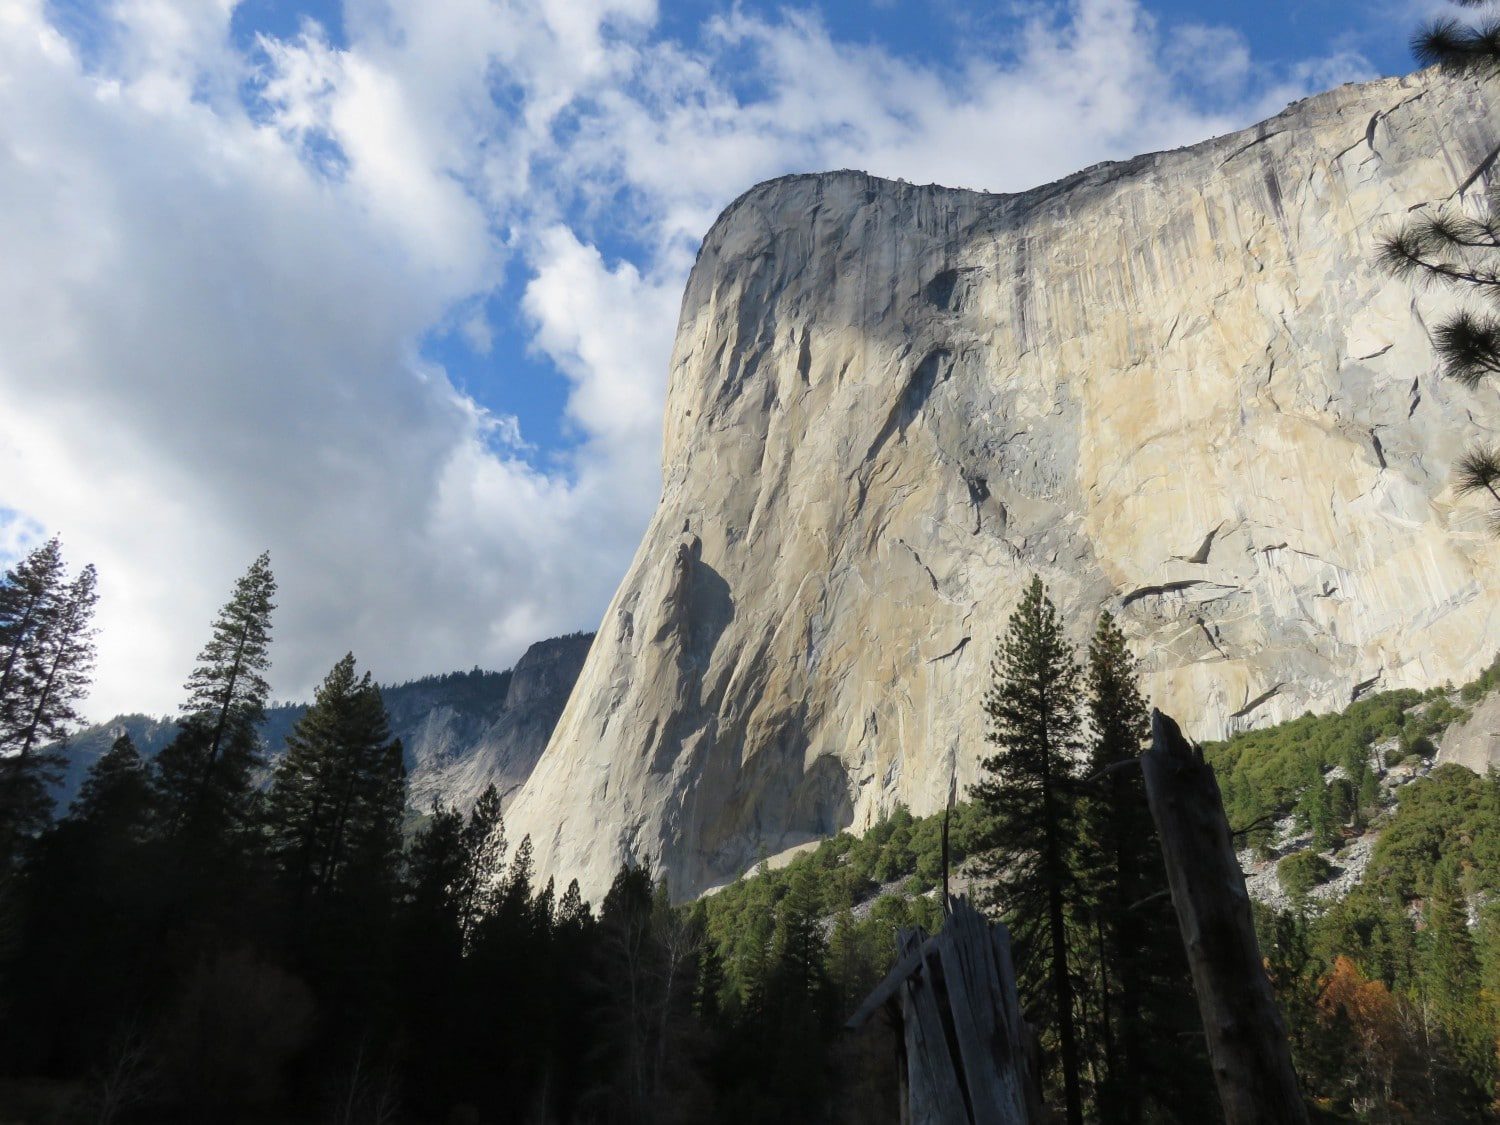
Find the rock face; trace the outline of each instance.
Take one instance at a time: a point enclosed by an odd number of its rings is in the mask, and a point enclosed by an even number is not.
[[[1473,709],[1468,718],[1445,731],[1440,740],[1440,748],[1436,758],[1438,764],[1456,764],[1464,766],[1483,777],[1489,769],[1500,767],[1500,693],[1492,693],[1485,696]]]
[[[403,738],[409,765],[409,805],[424,812],[436,798],[466,808],[493,782],[507,802],[526,780],[544,750],[584,664],[593,635],[577,634],[540,642],[529,647],[508,676],[503,695],[491,702],[482,696],[474,699],[395,700],[388,704],[393,730]]]
[[[1199,738],[1345,704],[1367,690],[1469,679],[1500,645],[1500,549],[1486,531],[1486,505],[1453,493],[1448,467],[1468,442],[1500,427],[1494,390],[1470,391],[1437,378],[1425,329],[1449,299],[1388,278],[1372,263],[1375,236],[1419,205],[1482,206],[1500,136],[1500,87],[1425,74],[1324,93],[1250,130],[1178,151],[1093,167],[1058,183],[1009,197],[890,182],[853,172],[785,178],[756,187],[725,211],[705,239],[683,301],[665,422],[663,498],[545,754],[508,815],[513,835],[532,832],[541,873],[577,878],[596,897],[624,858],[652,861],[680,898],[737,875],[757,858],[848,826],[858,831],[899,800],[926,812],[975,776],[984,743],[980,702],[997,636],[1031,574],[1040,572],[1080,641],[1106,608],[1120,619],[1144,663],[1150,696]]]

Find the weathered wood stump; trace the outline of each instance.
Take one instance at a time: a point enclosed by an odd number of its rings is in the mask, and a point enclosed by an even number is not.
[[[902,1125],[1024,1125],[1041,1120],[1040,1104],[1029,1047],[1032,1036],[1019,1007],[1008,932],[1002,924],[986,922],[962,896],[951,901],[951,911],[941,932],[929,938],[919,928],[901,931],[898,963],[845,1025],[855,1030],[881,1007],[893,1006],[904,1044]]]
[[[1309,1121],[1291,1059],[1286,1029],[1267,978],[1254,929],[1251,906],[1215,775],[1198,748],[1186,739],[1173,719],[1154,709],[1151,716],[1152,746],[1141,756],[1148,801],[1158,831],[1173,900],[1187,953],[1226,1125],[1301,1125]]]

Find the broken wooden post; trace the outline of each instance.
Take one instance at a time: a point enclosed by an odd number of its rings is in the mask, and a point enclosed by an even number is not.
[[[951,901],[951,910],[940,933],[928,939],[919,928],[900,931],[898,963],[845,1025],[856,1030],[876,1011],[889,1004],[895,1007],[904,1045],[902,1125],[1027,1125],[1040,1119],[1040,1102],[1029,1052],[1030,1030],[1021,1014],[1007,929],[1001,924],[986,922],[961,895]]]
[[[1226,1125],[1301,1125],[1309,1120],[1291,1059],[1286,1029],[1274,998],[1255,935],[1251,906],[1215,775],[1198,747],[1188,741],[1172,719],[1153,708],[1151,719],[1152,743],[1141,757],[1147,795],[1159,836],[1173,900],[1186,949]]]

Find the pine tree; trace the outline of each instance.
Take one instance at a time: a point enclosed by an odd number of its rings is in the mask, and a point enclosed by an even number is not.
[[[1154,1102],[1179,1120],[1213,1117],[1212,1075],[1208,1070],[1195,998],[1139,763],[1140,750],[1150,731],[1147,705],[1139,690],[1136,663],[1111,615],[1104,613],[1090,645],[1087,675],[1091,735],[1088,768],[1092,783],[1085,808],[1088,896],[1098,942],[1101,1026],[1094,1046],[1104,1054],[1106,1075],[1094,1109],[1100,1120],[1137,1123],[1146,1119],[1146,1106]]]
[[[556,894],[554,877],[549,876],[541,893],[537,895],[532,904],[532,919],[535,930],[541,934],[550,934],[555,924],[556,912]],[[529,836],[522,842],[529,843]]]
[[[531,839],[529,834],[522,839],[512,859],[505,883],[504,895],[507,900],[515,903],[518,910],[525,907],[531,900],[531,887],[535,872]]]
[[[299,913],[306,905],[356,891],[383,898],[394,883],[404,802],[404,769],[400,742],[392,738],[381,694],[368,672],[357,676],[353,654],[348,654],[336,664],[316,691],[314,703],[288,736],[286,754],[277,765],[268,799],[267,820],[274,855]]]
[[[822,903],[816,876],[810,867],[800,866],[792,875],[786,891],[777,906],[775,928],[772,940],[772,953],[775,960],[774,977],[779,1001],[800,1013],[813,1013],[822,1005],[826,983],[824,967],[827,953],[827,942],[821,925]]]
[[[571,879],[556,910],[556,919],[558,927],[577,928],[585,928],[592,923],[592,916],[589,904],[583,901],[580,888],[576,879]]]
[[[717,942],[706,935],[698,949],[693,998],[693,1011],[709,1026],[715,1025],[721,1013],[721,998],[725,983],[724,962]]]
[[[61,597],[65,574],[60,541],[54,537],[32,551],[0,578],[0,736],[8,747],[13,732],[23,725],[25,693],[21,689],[44,621],[54,612]]]
[[[143,840],[149,831],[152,802],[152,793],[147,768],[128,732],[123,732],[113,741],[111,748],[92,765],[70,810],[70,818],[103,829],[108,835],[137,842]]]
[[[462,834],[465,862],[463,879],[458,889],[459,912],[466,948],[470,945],[481,922],[495,908],[499,892],[499,876],[508,846],[505,835],[500,796],[495,786],[491,784],[486,787],[471,812]]]
[[[8,868],[18,838],[35,834],[49,821],[53,805],[47,788],[60,776],[63,764],[62,752],[51,744],[65,737],[78,719],[77,707],[90,685],[94,656],[92,617],[97,600],[95,569],[86,565],[70,583],[66,579],[59,541],[54,538],[33,551],[0,579],[0,869]]]
[[[493,913],[497,897],[497,877],[507,848],[498,792],[493,784],[487,786],[466,820],[459,811],[435,803],[428,824],[415,836],[407,856],[408,913],[419,928],[429,933],[428,940],[441,940],[430,935],[450,932],[456,951],[468,951],[484,921]],[[570,907],[565,895],[564,908]]]
[[[1320,850],[1326,850],[1335,846],[1338,839],[1338,821],[1335,813],[1333,797],[1320,769],[1314,765],[1311,778],[1299,799],[1297,810],[1310,832],[1315,847]]]
[[[253,771],[262,764],[258,729],[263,720],[270,687],[264,677],[269,665],[270,619],[276,587],[267,552],[261,554],[237,582],[232,595],[215,620],[210,640],[198,657],[199,663],[187,682],[188,700],[183,704],[178,736],[156,757],[157,779],[163,807],[173,833],[189,832],[205,844],[244,825],[251,810]]]
[[[1472,388],[1500,376],[1500,230],[1493,193],[1480,214],[1467,213],[1447,204],[1417,214],[1381,240],[1378,257],[1395,276],[1448,288],[1475,297],[1475,303],[1452,314],[1432,328],[1432,338],[1444,375]],[[1500,74],[1500,20],[1491,16],[1474,26],[1452,18],[1438,18],[1419,29],[1410,42],[1415,56],[1421,65],[1438,65],[1451,72],[1487,75]],[[1500,447],[1479,441],[1457,461],[1452,477],[1459,493],[1485,493],[1492,502],[1491,519],[1500,529]],[[1493,0],[1455,0],[1462,8],[1494,10]]]
[[[1464,1037],[1473,1027],[1478,1004],[1480,976],[1478,960],[1468,923],[1468,909],[1453,863],[1442,862],[1435,871],[1427,905],[1423,965],[1423,978],[1429,1001],[1441,1024],[1452,1033]]]
[[[1448,17],[1435,19],[1422,27],[1412,38],[1411,45],[1418,62],[1423,65],[1438,65],[1455,72],[1493,73],[1500,69],[1500,20],[1490,18],[1474,26]],[[1454,0],[1459,6],[1471,9],[1493,9],[1493,0]]]
[[[980,869],[993,880],[993,900],[1010,923],[1019,955],[1018,971],[1032,1021],[1047,1030],[1056,1043],[1068,1123],[1082,1122],[1080,1054],[1075,1022],[1078,974],[1070,963],[1069,918],[1081,901],[1080,875],[1073,851],[1079,832],[1077,759],[1080,751],[1080,669],[1063,633],[1062,622],[1039,577],[1035,577],[1010,619],[993,666],[993,682],[983,702],[989,721],[988,740],[996,751],[982,762],[986,777],[972,788],[990,818],[988,849]]]

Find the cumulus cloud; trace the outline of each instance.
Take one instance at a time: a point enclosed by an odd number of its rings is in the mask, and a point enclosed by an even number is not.
[[[473,664],[507,665],[532,639],[596,623],[655,504],[665,371],[683,283],[699,238],[720,208],[757,179],[832,166],[996,190],[1019,190],[1097,161],[1185,143],[1249,122],[1279,101],[1369,69],[1357,56],[1310,59],[1300,71],[1265,72],[1234,33],[1213,27],[1163,33],[1135,0],[1089,0],[1038,8],[1004,43],[978,43],[942,70],[834,38],[814,13],[726,10],[683,41],[663,37],[652,0],[348,0],[339,43],[315,23],[236,47],[231,0],[115,0],[88,49],[64,35],[41,0],[0,4],[0,378],[0,555],[60,531],[71,558],[100,566],[102,646],[92,713],[171,709],[212,614],[250,558],[269,546],[281,587],[273,679],[280,696],[299,697],[349,647],[386,680]],[[510,307],[539,356],[566,378],[569,449],[535,450],[515,422],[503,380],[472,398],[422,351],[433,332],[452,332],[487,353],[494,339],[484,308]],[[1186,60],[1211,50],[1217,62],[1185,78]]]

